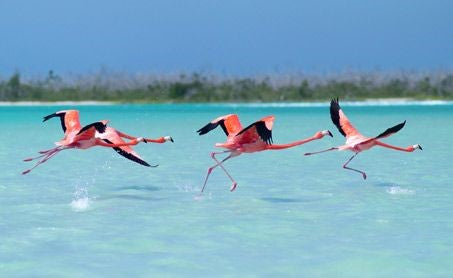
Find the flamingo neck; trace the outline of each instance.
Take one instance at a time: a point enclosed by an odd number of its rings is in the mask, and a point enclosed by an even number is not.
[[[276,150],[285,149],[293,147],[304,144],[311,141],[318,139],[319,138],[313,137],[311,137],[306,139],[286,144],[275,144],[269,145],[268,144],[267,149],[272,150]]]
[[[161,137],[157,139],[146,138],[145,140],[149,142],[158,143],[162,143],[166,142],[165,138],[163,137]]]
[[[400,151],[411,152],[415,151],[413,146],[410,146],[406,148],[399,147],[383,143],[379,141],[376,141],[376,144],[383,147],[392,149]]]

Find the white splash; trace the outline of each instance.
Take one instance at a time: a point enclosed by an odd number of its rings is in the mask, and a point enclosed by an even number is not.
[[[387,193],[394,195],[410,195],[415,194],[415,191],[410,189],[402,188],[398,186],[393,186],[387,189],[386,188]]]
[[[87,210],[90,206],[91,202],[91,199],[88,197],[83,197],[83,198],[72,200],[71,204],[70,205],[73,211],[79,212]]]
[[[70,205],[73,211],[79,212],[84,211],[86,211],[90,206],[92,202],[92,199],[88,197],[88,192],[86,187],[83,187],[77,186],[75,191],[74,194],[74,198],[71,202]]]

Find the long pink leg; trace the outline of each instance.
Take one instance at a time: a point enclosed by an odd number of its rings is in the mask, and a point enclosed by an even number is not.
[[[51,152],[44,157],[45,158],[39,161],[31,168],[22,172],[23,175],[27,174],[33,170],[35,168],[41,164],[47,161],[58,153],[60,151],[65,149],[58,149],[52,152]]]
[[[231,192],[235,190],[237,185],[237,183],[232,177],[221,163],[216,159],[215,155],[224,153],[230,151],[226,151],[222,152],[215,152],[211,153],[211,156],[217,163],[222,169],[232,182],[233,183],[231,188],[230,189]]]
[[[207,175],[205,179],[204,184],[202,188],[201,193],[203,192],[207,183],[209,177],[213,169],[214,169],[218,166],[219,166],[227,160],[231,158],[232,156],[231,154],[228,156],[219,163],[218,163],[214,165],[209,168],[208,169]]]
[[[53,157],[58,153],[61,151],[68,149],[69,148],[63,148],[61,149],[56,149],[55,151],[51,152],[45,156],[42,160],[39,161],[31,168],[22,172],[22,175],[28,174],[29,173],[34,169],[40,165]]]
[[[324,150],[316,152],[306,153],[303,155],[307,156],[315,154],[317,154],[330,151],[339,149],[337,147],[334,147]]]
[[[43,154],[36,157],[32,157],[24,159],[23,161],[27,162],[30,161],[41,158],[42,157],[46,156],[53,153],[58,150],[62,148],[62,146],[58,146],[58,147],[51,149],[50,149],[46,151],[40,151],[39,153]]]
[[[56,147],[48,150],[44,150],[37,152],[41,154],[45,154],[60,148],[63,146],[58,146]]]
[[[353,155],[343,166],[344,169],[346,169],[354,171],[362,174],[363,178],[366,179],[367,177],[365,172],[355,169],[348,167],[347,168],[348,163],[359,153],[357,153]]]

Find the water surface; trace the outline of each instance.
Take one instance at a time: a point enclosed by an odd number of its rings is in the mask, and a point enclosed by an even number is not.
[[[379,148],[360,154],[350,165],[366,171],[369,177],[365,182],[359,174],[340,168],[352,154],[347,152],[333,152],[305,158],[302,153],[342,144],[344,140],[331,122],[327,106],[241,105],[165,105],[70,106],[0,106],[0,166],[2,173],[0,180],[0,276],[69,277],[161,277],[188,276],[203,277],[314,277],[348,276],[371,277],[446,277],[453,273],[453,190],[452,167],[453,105],[345,106],[346,114],[365,135],[373,136],[406,119],[407,125],[397,134],[384,140],[389,143],[405,147],[417,143],[425,147],[422,152],[405,153]],[[22,159],[52,146],[63,135],[57,118],[42,124],[42,116],[67,108],[80,109],[82,123],[86,124],[108,118],[112,126],[127,133],[149,137],[171,135],[176,140],[174,144],[141,144],[135,148],[147,162],[161,165],[157,168],[147,168],[124,159],[109,148],[64,151],[26,176],[20,174],[28,165]],[[319,130],[330,129],[335,135],[292,149],[243,155],[224,164],[239,183],[235,193],[228,192],[231,183],[222,171],[214,171],[204,196],[197,197],[208,167],[214,163],[208,154],[215,149],[213,145],[226,139],[220,129],[200,137],[195,131],[217,116],[237,112],[245,126],[262,117],[272,114],[276,116],[273,132],[274,143],[285,143],[310,136]]]

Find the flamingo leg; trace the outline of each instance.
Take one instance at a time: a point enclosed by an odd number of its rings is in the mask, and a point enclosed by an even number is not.
[[[57,147],[47,150],[44,150],[37,152],[41,154],[46,154],[57,149],[63,147],[61,146],[57,146]]]
[[[344,169],[346,169],[354,171],[362,174],[363,178],[364,179],[368,178],[367,177],[365,172],[355,169],[348,167],[347,166],[352,159],[356,157],[358,153],[354,154],[343,166]]]
[[[205,179],[204,184],[202,188],[201,192],[203,192],[207,183],[209,177],[213,169],[214,169],[218,166],[219,166],[226,161],[232,157],[233,157],[231,153],[229,156],[228,156],[219,163],[217,163],[209,168],[208,169],[207,175]]]
[[[231,181],[233,183],[231,188],[230,189],[231,192],[234,191],[237,185],[237,183],[228,172],[223,165],[223,164],[220,163],[215,156],[215,155],[225,153],[231,151],[225,151],[221,152],[215,152],[211,153],[211,156],[217,163],[229,178]]]
[[[31,168],[22,172],[23,175],[27,174],[33,170],[35,168],[41,164],[44,163],[54,156],[59,152],[62,150],[65,150],[65,148],[63,149],[57,149],[47,154],[43,159],[39,161]]]
[[[38,152],[42,154],[36,157],[32,157],[24,159],[23,161],[27,162],[30,161],[41,158],[55,152],[56,151],[62,148],[62,146],[57,146],[59,147],[54,148],[44,151],[40,151]]]
[[[317,154],[330,151],[335,150],[339,149],[337,148],[339,147],[334,147],[324,150],[315,152],[307,153],[303,154],[306,156]]]

